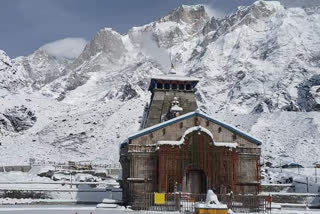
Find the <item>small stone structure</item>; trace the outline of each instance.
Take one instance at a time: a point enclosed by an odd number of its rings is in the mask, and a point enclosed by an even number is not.
[[[142,130],[130,136],[126,142],[121,145],[120,154],[120,161],[123,171],[122,175],[123,199],[124,203],[133,205],[143,198],[144,193],[157,192],[169,193],[178,191],[199,194],[206,193],[208,189],[214,188],[217,194],[232,192],[236,194],[257,194],[260,190],[260,141],[233,127],[217,120],[197,110],[196,98],[194,93],[198,80],[193,78],[169,75],[152,78],[149,89],[152,93],[150,104],[145,110],[142,126]]]

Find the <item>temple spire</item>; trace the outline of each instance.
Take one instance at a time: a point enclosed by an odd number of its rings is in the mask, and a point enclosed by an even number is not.
[[[176,74],[175,67],[173,62],[173,58],[170,52],[169,56],[171,65],[170,69],[169,74]]]

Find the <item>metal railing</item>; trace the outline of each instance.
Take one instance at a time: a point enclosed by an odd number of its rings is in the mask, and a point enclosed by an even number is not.
[[[236,212],[243,212],[248,213],[253,212],[257,213],[261,212],[265,212],[267,203],[266,200],[266,196],[256,195],[219,195],[218,197],[221,202],[225,204],[227,204],[228,208],[231,209]]]
[[[155,193],[148,193],[134,197],[132,208],[137,210],[160,211],[178,211],[181,213],[195,213],[195,204],[198,202],[205,202],[206,198],[206,194],[198,194],[184,193],[178,192],[180,193],[165,193],[165,202],[161,204],[155,204]],[[259,213],[264,213],[266,209],[266,196],[250,195],[218,195],[219,201],[222,203],[227,205],[229,210],[230,208],[235,212],[243,212],[247,213],[252,212]]]
[[[237,151],[241,154],[248,154],[257,155],[261,155],[261,148],[255,148],[241,147],[237,147]]]
[[[120,163],[106,164],[101,164],[93,163],[89,161],[82,161],[76,162],[72,161],[66,162],[62,162],[46,161],[30,160],[29,163],[30,166],[53,166],[59,168],[63,168],[82,167],[86,167],[90,166],[91,168],[95,168],[114,169],[121,169],[121,167]]]
[[[129,152],[136,152],[151,153],[156,151],[156,146],[154,145],[145,145],[133,144],[129,144]]]

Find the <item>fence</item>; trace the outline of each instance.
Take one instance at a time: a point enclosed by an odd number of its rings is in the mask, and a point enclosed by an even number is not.
[[[232,209],[233,211],[240,212],[246,212],[244,213],[251,212],[265,212],[267,205],[266,196],[254,195],[236,195],[232,196],[228,195],[220,195],[219,198],[222,203],[227,204],[228,208]]]
[[[0,166],[0,172],[6,172],[15,171],[28,172],[31,168],[31,166],[29,165],[18,165],[16,166]]]
[[[25,189],[23,188],[0,188],[0,198],[25,199],[27,199],[28,203],[36,204],[39,203],[57,204],[72,203],[80,203],[78,204],[85,203],[83,204],[91,203],[95,204],[100,203],[106,198],[121,201],[122,197],[122,192],[117,189],[96,188],[88,189],[54,188],[36,188],[31,189],[27,188]],[[2,203],[10,202],[10,200],[3,200]]]
[[[275,167],[267,169],[272,172],[283,173],[287,174],[283,180],[279,180],[278,183],[292,183],[292,179],[288,179],[288,176],[295,177],[304,177],[310,181],[308,182],[319,183],[320,183],[320,168],[310,167],[304,167],[288,168]]]
[[[116,169],[121,169],[121,167],[120,163],[108,164],[102,164],[92,163],[88,161],[84,161],[76,162],[72,161],[66,162],[59,162],[47,161],[49,162],[43,161],[39,161],[32,159],[30,159],[29,162],[30,166],[53,166],[59,168],[68,168],[76,166],[79,167],[85,167],[89,166],[93,168],[97,168]]]
[[[198,202],[205,202],[206,196],[205,194],[176,193],[164,193],[164,199],[162,203],[156,203],[155,198],[155,193],[147,193],[143,195],[136,196],[132,205],[133,209],[141,210],[158,211],[178,211],[182,213],[195,213],[195,204]],[[248,195],[218,195],[220,202],[227,205],[229,209],[231,209],[236,212],[265,212],[266,208],[266,196]]]

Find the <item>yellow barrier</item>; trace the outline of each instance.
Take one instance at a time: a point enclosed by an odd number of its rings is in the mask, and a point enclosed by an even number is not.
[[[155,193],[154,196],[154,203],[157,205],[165,204],[165,193]]]
[[[211,208],[197,208],[195,209],[196,213],[197,214],[228,214],[228,209],[225,209],[221,208],[223,209]]]

